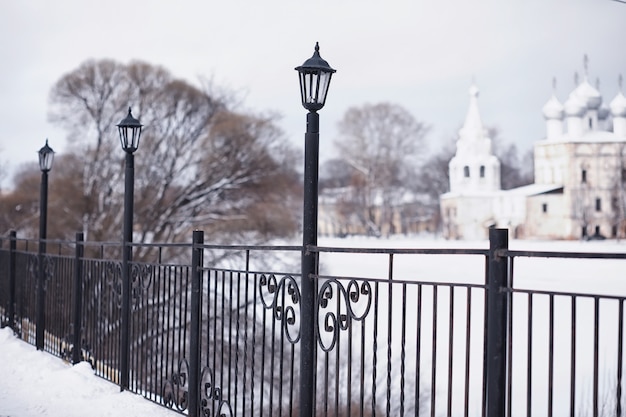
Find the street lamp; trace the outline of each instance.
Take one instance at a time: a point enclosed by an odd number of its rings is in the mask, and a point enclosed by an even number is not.
[[[121,146],[125,153],[125,183],[124,206],[122,259],[122,276],[121,341],[120,386],[122,390],[129,388],[129,362],[130,350],[129,343],[130,321],[130,294],[131,290],[130,273],[130,263],[132,259],[132,245],[134,186],[134,152],[138,149],[140,137],[143,125],[132,116],[130,106],[127,115],[118,125]]]
[[[332,74],[336,71],[324,60],[319,56],[319,43],[316,43],[314,54],[300,66],[295,68],[299,74],[301,98],[303,107],[308,110],[305,139],[304,196],[303,211],[303,235],[301,289],[302,300],[301,307],[301,344],[300,367],[300,417],[312,417],[314,408],[313,388],[314,374],[314,356],[315,346],[314,325],[316,285],[312,278],[315,273],[316,256],[306,248],[317,244],[318,206],[319,127],[319,116],[317,112],[324,106]]]
[[[48,144],[47,138],[46,143],[38,152],[40,169],[42,173],[41,177],[40,194],[39,249],[38,254],[39,266],[38,270],[37,297],[36,316],[37,320],[36,333],[36,348],[41,351],[44,347],[44,340],[45,318],[44,308],[45,304],[45,287],[44,282],[45,278],[44,263],[44,255],[46,252],[47,224],[48,177],[48,173],[52,168],[54,157],[54,151]]]

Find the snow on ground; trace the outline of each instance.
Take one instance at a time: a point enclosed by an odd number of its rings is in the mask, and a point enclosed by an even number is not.
[[[90,365],[84,362],[74,367],[52,355],[36,350],[35,347],[17,339],[9,328],[0,329],[0,417],[32,417],[39,416],[62,417],[82,417],[86,415],[97,417],[121,416],[130,417],[140,416],[163,417],[172,417],[179,414],[151,402],[138,395],[127,392],[120,392],[119,387],[94,375]]]

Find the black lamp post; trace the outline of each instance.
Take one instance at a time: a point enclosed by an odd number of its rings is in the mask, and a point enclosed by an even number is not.
[[[42,173],[41,177],[40,196],[39,249],[38,254],[39,266],[38,270],[37,293],[36,320],[37,318],[36,335],[36,348],[41,351],[44,347],[44,340],[45,318],[44,310],[45,306],[45,273],[44,258],[46,251],[47,225],[48,175],[52,167],[54,158],[54,153],[53,149],[49,147],[47,138],[46,143],[38,152],[40,169]]]
[[[129,106],[128,115],[117,125],[119,132],[120,140],[122,148],[125,152],[125,183],[124,208],[122,259],[122,274],[121,341],[120,386],[122,390],[129,388],[129,360],[130,352],[129,343],[130,321],[130,294],[131,290],[130,273],[130,263],[132,259],[132,245],[134,186],[134,152],[138,149],[142,126],[140,122],[132,116]]]
[[[300,66],[295,68],[299,72],[300,88],[302,104],[308,111],[305,138],[304,201],[303,208],[303,231],[302,274],[301,292],[302,296],[301,311],[301,344],[300,367],[300,417],[312,417],[314,409],[314,356],[315,346],[314,325],[316,284],[311,276],[315,274],[316,264],[316,256],[307,250],[307,246],[317,246],[318,204],[319,129],[319,116],[317,112],[324,106],[332,74],[337,71],[329,66],[328,62],[320,58],[318,42],[316,44],[314,54]]]

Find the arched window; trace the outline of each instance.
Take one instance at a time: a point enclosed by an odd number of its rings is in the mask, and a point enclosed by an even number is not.
[[[465,178],[469,178],[470,176],[470,170],[469,166],[464,166],[464,176]]]
[[[485,167],[486,166],[482,165],[480,167],[480,177],[483,178],[485,177]]]

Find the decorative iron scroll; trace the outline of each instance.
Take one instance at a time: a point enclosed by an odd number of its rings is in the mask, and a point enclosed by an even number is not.
[[[229,403],[222,398],[222,389],[214,384],[214,372],[208,367],[203,367],[201,375],[201,408],[203,415],[208,416],[230,417],[234,416],[233,411]]]
[[[130,263],[131,296],[132,304],[135,309],[139,307],[141,299],[152,283],[154,272],[153,266],[142,264]],[[121,261],[105,261],[103,267],[103,273],[106,277],[106,281],[111,289],[117,300],[118,307],[121,307],[123,286],[122,265]]]
[[[259,281],[259,292],[264,307],[273,311],[274,318],[279,321],[288,341],[293,344],[297,343],[300,339],[300,310],[301,294],[296,280],[291,275],[284,275],[279,282],[274,274],[265,275],[261,274]]]
[[[326,352],[333,350],[340,335],[340,331],[344,331],[350,328],[352,321],[361,321],[368,315],[371,307],[372,299],[372,293],[370,284],[366,281],[361,282],[351,279],[345,287],[344,282],[336,279],[329,279],[323,283],[319,291],[318,302],[318,342],[321,348]]]
[[[121,309],[122,299],[122,290],[123,286],[122,279],[122,263],[118,261],[105,261],[102,268],[102,272],[105,278],[105,281],[109,286],[117,302],[117,306]]]
[[[170,380],[166,381],[162,390],[162,401],[165,406],[171,408],[176,407],[177,410],[182,411],[186,410],[188,407],[189,391],[188,381],[189,373],[189,365],[187,360],[183,358],[179,363],[179,365],[177,373],[173,374]]]
[[[130,271],[131,289],[131,294],[132,304],[135,309],[139,307],[141,299],[151,285],[154,274],[154,267],[150,265],[145,264],[131,263]]]

